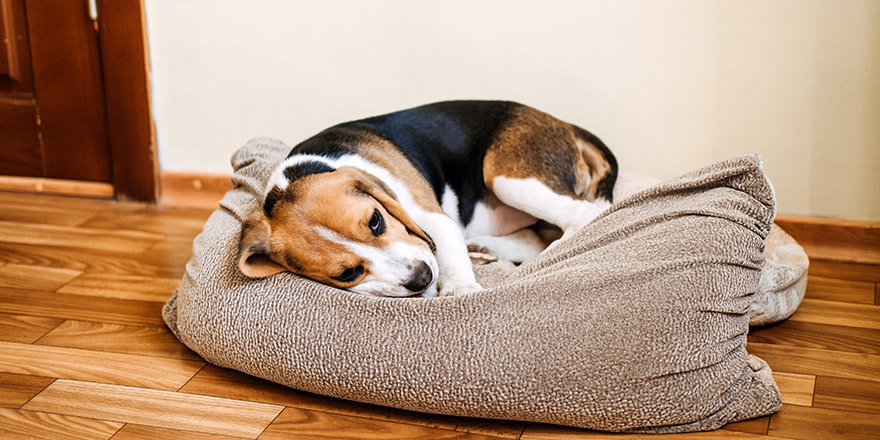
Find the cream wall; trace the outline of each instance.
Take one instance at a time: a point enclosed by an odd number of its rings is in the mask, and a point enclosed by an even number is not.
[[[508,99],[526,103],[584,127],[601,137],[615,152],[622,170],[668,178],[712,162],[754,150],[764,157],[765,168],[776,186],[780,212],[880,221],[880,9],[880,1],[830,0],[719,1],[697,0],[591,1],[511,0],[425,1],[145,0],[152,65],[153,102],[162,170],[229,173],[228,156],[252,136],[274,136],[292,145],[332,124],[445,99]]]

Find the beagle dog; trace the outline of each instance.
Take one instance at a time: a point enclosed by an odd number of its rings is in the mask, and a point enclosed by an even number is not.
[[[275,170],[268,183],[262,206],[243,225],[238,265],[244,276],[266,277],[286,270],[352,292],[391,297],[457,295],[483,290],[475,279],[468,250],[482,250],[512,261],[523,261],[543,251],[547,245],[536,232],[535,223],[556,225],[565,237],[589,222],[610,205],[618,166],[612,153],[594,134],[519,103],[496,101],[451,101],[431,104],[334,126],[297,145]]]

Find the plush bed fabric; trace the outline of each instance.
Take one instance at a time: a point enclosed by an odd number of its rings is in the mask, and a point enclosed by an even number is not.
[[[779,226],[775,222],[765,243],[764,260],[760,280],[749,311],[751,326],[766,325],[786,319],[794,313],[803,299],[807,285],[809,260],[805,251],[796,241]],[[661,183],[660,179],[624,172],[620,172],[613,194],[614,200],[622,200],[636,193]]]
[[[257,204],[265,179],[290,148],[277,141],[257,138],[233,155],[235,189],[228,193],[194,242],[194,253],[179,289],[164,307],[164,320],[181,341],[212,363],[314,393],[430,413],[542,422],[613,431],[677,432],[715,429],[729,422],[769,414],[780,409],[780,394],[765,362],[745,352],[750,303],[760,281],[764,245],[774,214],[774,199],[756,156],[741,156],[654,186],[619,202],[568,240],[518,268],[502,262],[475,267],[485,292],[448,298],[375,298],[344,292],[286,273],[259,280],[245,279],[236,268],[240,223]]]

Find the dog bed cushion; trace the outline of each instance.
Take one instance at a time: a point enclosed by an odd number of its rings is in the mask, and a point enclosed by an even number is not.
[[[164,307],[164,320],[180,340],[210,362],[305,391],[351,400],[438,414],[541,422],[612,431],[677,432],[715,429],[729,422],[770,414],[781,408],[780,395],[766,363],[746,352],[750,305],[761,276],[763,248],[774,214],[774,198],[756,156],[737,157],[652,187],[620,201],[564,242],[520,266],[498,263],[474,267],[485,292],[444,298],[377,298],[341,291],[285,272],[265,279],[247,279],[236,267],[241,222],[257,207],[266,179],[290,149],[279,141],[257,138],[233,155],[234,189],[228,193],[194,242],[194,254],[178,289]]]
[[[785,232],[779,225],[774,223],[765,244],[764,259],[760,280],[749,311],[751,326],[766,325],[781,321],[792,315],[803,300],[807,284],[809,261],[808,255],[795,239]],[[620,172],[613,193],[614,200],[622,200],[627,197],[661,183],[660,179],[631,173]]]

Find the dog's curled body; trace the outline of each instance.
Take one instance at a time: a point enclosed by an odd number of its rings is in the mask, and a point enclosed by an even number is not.
[[[590,132],[527,106],[505,101],[447,101],[333,126],[297,145],[271,176],[261,209],[248,219],[243,228],[239,267],[246,276],[262,277],[286,270],[351,291],[384,296],[449,295],[473,292],[481,289],[475,280],[468,256],[468,245],[519,262],[540,252],[546,245],[530,227],[540,220],[560,228],[564,237],[595,218],[610,203],[618,167],[612,152]]]

